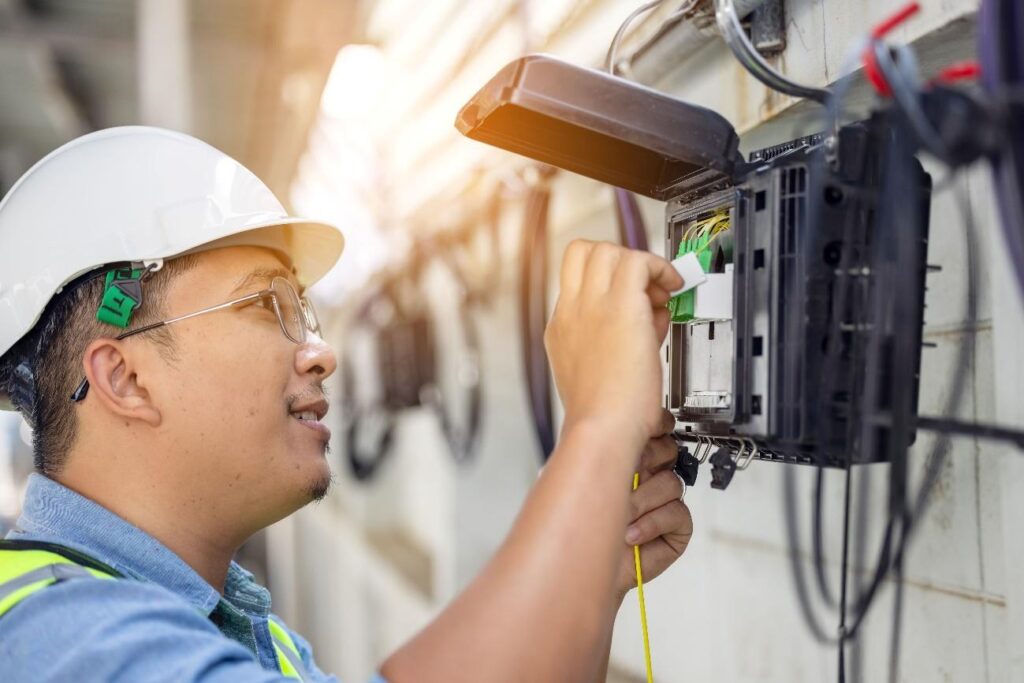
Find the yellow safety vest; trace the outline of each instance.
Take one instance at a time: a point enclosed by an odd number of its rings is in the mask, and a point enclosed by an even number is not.
[[[57,582],[80,578],[96,578],[110,580],[125,577],[112,568],[72,549],[54,544],[31,541],[0,540],[0,617],[32,594]],[[286,630],[272,619],[267,619],[278,661],[279,671],[285,676],[302,681],[309,679],[296,645]]]

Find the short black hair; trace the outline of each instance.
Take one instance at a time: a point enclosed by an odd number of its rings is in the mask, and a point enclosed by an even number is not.
[[[0,386],[12,386],[14,367],[22,359],[28,359],[34,380],[34,406],[18,406],[33,427],[34,466],[37,471],[52,477],[61,471],[74,444],[78,429],[77,404],[69,398],[83,377],[82,360],[85,349],[94,339],[115,336],[113,327],[97,320],[96,313],[104,292],[104,269],[65,289],[52,298],[31,332],[4,356],[0,376]],[[143,303],[133,314],[130,329],[159,321],[165,314],[165,305],[170,282],[177,276],[194,268],[200,261],[195,253],[168,260],[143,283]],[[170,363],[176,361],[173,331],[167,327],[159,327],[147,333],[149,340],[157,344],[160,355]]]

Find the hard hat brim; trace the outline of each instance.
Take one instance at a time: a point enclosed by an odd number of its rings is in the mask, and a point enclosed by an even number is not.
[[[257,224],[239,232],[201,244],[181,252],[177,256],[233,246],[254,246],[272,249],[284,257],[287,267],[293,269],[300,284],[306,289],[319,281],[338,261],[344,249],[345,240],[341,230],[330,224],[296,217],[271,220],[262,225]]]

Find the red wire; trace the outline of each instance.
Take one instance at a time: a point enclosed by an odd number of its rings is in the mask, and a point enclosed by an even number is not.
[[[962,80],[969,80],[978,78],[981,73],[981,67],[979,62],[975,61],[966,61],[949,65],[940,71],[933,80],[933,82],[942,82],[947,83]]]
[[[920,10],[920,6],[918,2],[914,1],[909,3],[888,18],[875,25],[871,32],[871,37],[877,40],[881,38]]]

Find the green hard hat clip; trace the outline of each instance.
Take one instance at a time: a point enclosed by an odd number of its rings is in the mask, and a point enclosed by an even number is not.
[[[111,270],[106,273],[103,297],[96,317],[100,321],[123,329],[129,325],[134,311],[141,306],[143,299],[142,282],[160,267],[162,263],[147,262],[144,268],[123,267]]]

